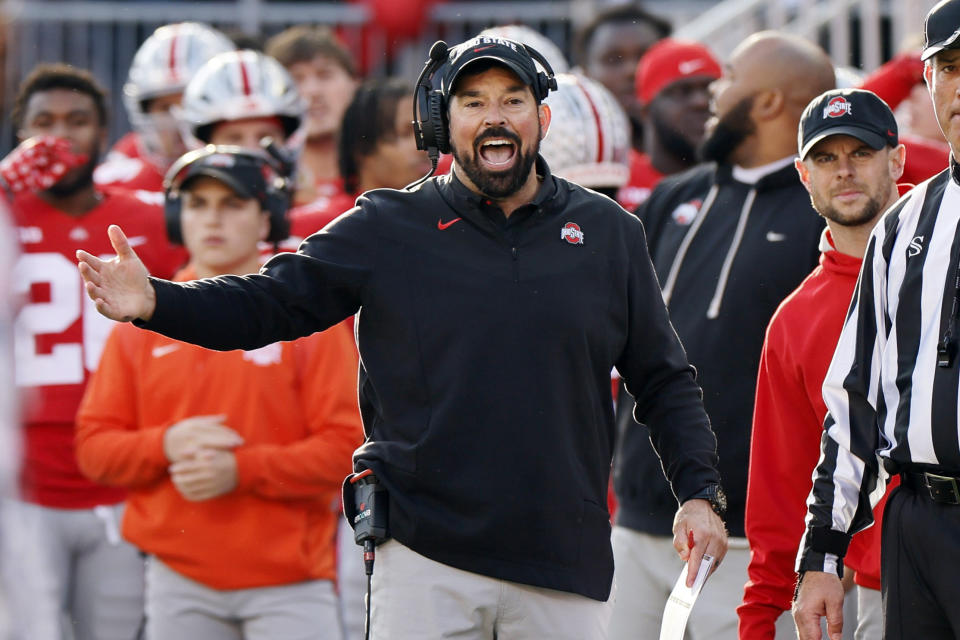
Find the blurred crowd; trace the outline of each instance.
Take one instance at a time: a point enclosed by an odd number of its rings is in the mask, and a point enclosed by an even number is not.
[[[268,39],[262,50],[243,49],[207,24],[180,23],[161,26],[140,45],[121,91],[132,130],[107,149],[106,91],[88,72],[65,63],[39,64],[20,85],[12,118],[19,145],[0,163],[4,195],[0,207],[0,290],[0,574],[0,638],[23,640],[107,640],[189,638],[362,638],[365,582],[360,552],[341,513],[340,486],[364,437],[357,401],[357,354],[352,321],[310,337],[249,352],[211,352],[106,320],[86,296],[74,262],[76,249],[109,257],[108,227],[119,224],[153,275],[181,280],[254,272],[276,252],[291,251],[352,207],[359,194],[375,189],[401,189],[431,172],[449,172],[453,158],[442,154],[435,166],[414,140],[414,83],[407,78],[362,77],[353,53],[324,25],[296,25]],[[482,34],[517,41],[540,52],[559,87],[545,100],[553,119],[539,150],[553,174],[600,192],[641,218],[672,321],[695,368],[718,442],[731,550],[697,605],[687,635],[692,639],[796,637],[788,613],[795,583],[794,561],[819,443],[764,440],[758,453],[755,401],[767,326],[780,305],[833,248],[803,175],[798,133],[806,105],[832,89],[872,91],[895,113],[894,141],[907,147],[899,183],[917,184],[947,168],[949,151],[925,86],[919,42],[909,43],[878,70],[837,69],[817,44],[773,31],[752,35],[723,61],[704,43],[673,39],[671,22],[634,4],[603,9],[581,30],[570,53],[524,24],[493,26]],[[609,637],[654,637],[678,571],[671,530],[676,503],[644,426],[632,420],[632,398],[613,370],[610,381],[619,426],[609,497],[618,590]],[[879,561],[866,549],[844,586],[879,598]],[[779,455],[800,456],[809,470],[757,480],[752,471]],[[872,605],[850,597],[848,615],[868,621]]]

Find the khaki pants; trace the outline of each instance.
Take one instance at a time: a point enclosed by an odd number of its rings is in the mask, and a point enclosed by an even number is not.
[[[329,581],[319,580],[276,586],[231,590],[216,590],[185,577],[169,568],[154,556],[148,561],[146,598],[147,614],[146,640],[342,640],[334,585]]]
[[[372,640],[431,640],[443,638],[470,640],[605,640],[612,600],[599,602],[580,595],[510,582],[460,570],[425,558],[392,539],[378,548],[373,578],[371,636]]]
[[[610,626],[609,640],[658,640],[665,604],[684,566],[674,548],[670,537],[654,536],[623,527],[614,527],[612,535],[618,590]],[[709,579],[701,592],[688,620],[686,637],[690,640],[738,640],[738,619],[735,608],[741,603],[750,554],[746,539],[730,538],[728,551],[720,567]]]

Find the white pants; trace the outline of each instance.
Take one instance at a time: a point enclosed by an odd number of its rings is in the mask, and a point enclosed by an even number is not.
[[[431,560],[392,540],[378,547],[373,577],[371,635],[372,640],[397,640],[453,638],[468,640],[605,640],[612,600],[601,602],[580,595],[505,581],[461,570]]]
[[[123,509],[121,505],[101,506],[94,509],[56,509],[12,500],[3,502],[4,533],[0,560],[12,619],[13,637],[18,640],[59,640],[64,637],[79,640],[130,640],[135,637],[143,619],[144,570],[142,557],[137,549],[120,538],[119,527]]]
[[[617,594],[610,625],[609,640],[641,640],[658,638],[665,604],[684,566],[674,548],[670,537],[654,536],[619,526],[613,528],[612,540],[616,569]],[[707,581],[688,620],[686,637],[690,640],[738,640],[738,619],[735,608],[741,603],[750,554],[746,538],[730,538],[728,551],[720,567]]]
[[[855,640],[879,640],[882,636],[883,619],[882,600],[881,590],[870,589],[857,585],[855,587],[857,608]],[[846,621],[847,608],[845,605],[844,613]],[[851,599],[852,594],[848,594],[847,598]],[[845,637],[847,624],[845,626]]]
[[[319,580],[276,586],[231,590],[216,590],[180,575],[152,556],[147,567],[147,640],[342,640],[335,592],[331,581]]]
[[[353,530],[344,517],[340,514],[337,535],[337,585],[340,614],[344,640],[363,640],[365,624],[366,575],[363,560],[363,548],[355,543]]]

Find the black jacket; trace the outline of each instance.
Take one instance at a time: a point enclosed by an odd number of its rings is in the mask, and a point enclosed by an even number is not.
[[[744,536],[744,511],[756,377],[766,327],[777,306],[817,265],[823,222],[813,207],[792,163],[750,185],[733,180],[730,166],[703,165],[663,180],[637,213],[646,227],[650,252],[673,322],[703,389],[705,406],[718,441],[719,467],[728,500],[727,525],[732,536]],[[659,459],[651,447],[644,428],[636,428],[629,411],[632,401],[626,394],[620,398],[619,428],[624,431],[616,457],[615,488],[619,503],[617,524],[656,535],[670,535],[676,499],[662,478]]]
[[[676,491],[689,496],[717,479],[714,439],[700,400],[700,392],[663,305],[639,221],[609,199],[552,176],[542,160],[537,164],[544,181],[535,201],[506,217],[450,176],[433,179],[412,191],[376,190],[359,197],[356,208],[305,241],[297,254],[282,254],[269,261],[259,275],[177,284],[154,280],[158,307],[147,328],[215,349],[251,348],[326,328],[358,311],[357,336],[361,357],[360,400],[367,440],[354,456],[356,467],[372,468],[390,492],[390,528],[395,539],[421,554],[448,565],[488,576],[607,599],[613,574],[606,491],[615,432],[608,372],[616,364],[638,399],[638,417],[651,426]]]

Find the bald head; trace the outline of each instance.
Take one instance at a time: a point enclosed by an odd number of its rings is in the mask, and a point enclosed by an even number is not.
[[[700,152],[703,159],[737,163],[746,167],[763,165],[795,154],[797,129],[803,109],[813,98],[834,87],[835,77],[832,63],[824,51],[814,44],[797,36],[765,30],[748,37],[734,50],[725,66],[723,77],[711,86],[714,117],[706,124],[706,136]]]
[[[835,87],[835,72],[830,58],[820,47],[801,37],[773,31],[765,31],[754,34],[743,41],[731,54],[730,66],[746,76],[744,80],[750,82],[755,90],[780,90],[797,111],[798,115],[813,98]]]

